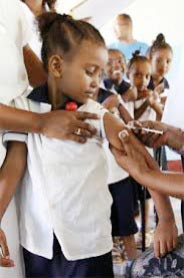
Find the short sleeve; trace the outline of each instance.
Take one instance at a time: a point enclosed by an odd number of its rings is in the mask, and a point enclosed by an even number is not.
[[[26,143],[27,141],[27,133],[22,133],[7,131],[8,132],[4,132],[3,137],[3,145],[6,147],[7,142],[14,141],[16,141]]]
[[[22,47],[24,47],[27,43],[28,45],[28,43],[30,39],[31,33],[30,26],[29,28],[28,23],[25,16],[25,13],[24,13],[21,1],[18,1],[21,3],[18,3],[18,10],[19,14],[18,14],[20,22],[21,28],[20,32],[21,30],[22,43]]]
[[[102,106],[102,105],[95,101],[90,99],[87,103],[81,106],[78,110],[78,111],[82,111],[86,112],[93,113],[97,114],[99,116],[99,120],[87,120],[87,122],[94,126],[97,130],[97,136],[98,136],[104,139],[105,138],[106,138],[105,130],[104,126],[104,122],[103,120],[104,114],[108,112],[109,111]]]
[[[8,141],[12,141],[27,142],[27,133],[23,132],[17,132],[9,131],[5,131],[3,134],[3,136],[2,141],[5,147]],[[20,96],[12,101],[12,106],[17,108],[29,111],[31,110],[30,107],[28,99],[24,96]]]

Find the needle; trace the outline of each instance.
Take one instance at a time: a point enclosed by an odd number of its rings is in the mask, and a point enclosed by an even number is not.
[[[137,127],[128,125],[124,125],[129,129],[140,130],[152,133],[157,134],[158,134],[162,135],[163,133],[163,131],[161,130],[149,129],[151,128]]]

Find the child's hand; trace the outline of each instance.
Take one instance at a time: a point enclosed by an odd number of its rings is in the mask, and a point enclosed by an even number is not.
[[[149,94],[147,99],[150,106],[151,107],[152,107],[156,104],[160,102],[160,97],[158,93],[154,91],[151,91],[150,89]]]
[[[5,235],[2,229],[0,229],[0,266],[3,267],[12,267],[14,266],[14,262],[9,257],[9,251],[8,246],[7,244]]]
[[[164,91],[164,87],[165,89],[163,81],[162,83],[156,86],[154,90],[154,92],[158,93],[159,95],[163,93]]]
[[[102,104],[106,109],[111,110],[114,108],[117,108],[119,105],[119,101],[118,96],[113,94],[114,95],[109,96]]]
[[[138,100],[141,99],[147,98],[151,95],[152,91],[146,88],[147,89],[145,89],[142,91],[138,93],[138,97],[137,98]]]
[[[130,101],[134,101],[137,100],[138,94],[137,88],[135,86],[131,86],[123,95],[123,100],[126,102]]]

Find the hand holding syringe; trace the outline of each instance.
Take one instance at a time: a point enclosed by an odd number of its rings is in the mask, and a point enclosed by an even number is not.
[[[138,126],[137,127],[129,124],[125,125],[125,127],[127,127],[129,129],[135,130],[140,131],[138,130],[143,131],[149,133],[150,132],[151,133],[158,134],[162,135],[164,131],[162,130],[158,130],[144,127]]]

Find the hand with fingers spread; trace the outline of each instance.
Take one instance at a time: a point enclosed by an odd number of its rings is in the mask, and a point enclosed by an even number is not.
[[[2,229],[0,227],[0,267],[12,267],[14,266],[14,262],[9,257],[9,251],[8,246],[7,244],[5,235]]]
[[[154,253],[156,257],[162,257],[171,251],[175,248],[176,248],[177,242],[178,231],[174,221],[172,220],[174,219],[160,219],[156,228],[156,230],[154,236]]]
[[[90,119],[98,119],[97,115],[92,113],[84,112],[76,111],[78,112],[67,111],[63,111],[59,110],[57,111],[53,111],[49,113],[47,113],[41,114],[41,125],[40,123],[41,128],[40,132],[46,136],[64,140],[70,140],[75,141],[79,143],[85,143],[87,139],[92,137],[92,136],[96,134],[96,129],[92,126],[89,124],[85,122],[85,120]]]

